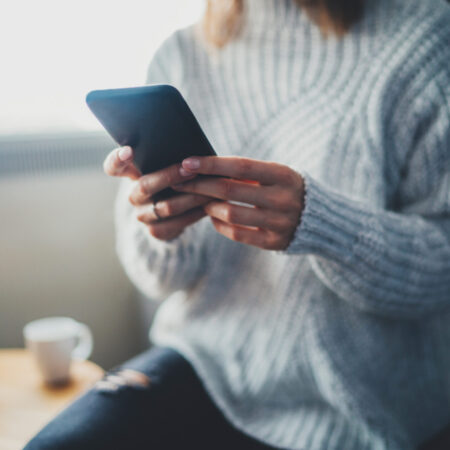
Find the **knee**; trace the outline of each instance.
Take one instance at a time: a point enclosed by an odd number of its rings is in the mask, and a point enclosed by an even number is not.
[[[106,444],[115,436],[120,436],[122,432],[126,434],[128,430],[128,424],[126,420],[126,416],[133,413],[133,406],[139,408],[138,399],[142,397],[141,393],[148,390],[151,384],[149,377],[142,373],[131,369],[122,369],[116,372],[107,373],[101,380],[97,381],[92,388],[63,411],[48,424],[25,446],[24,450],[85,450],[107,448]],[[116,449],[120,443],[115,442]]]

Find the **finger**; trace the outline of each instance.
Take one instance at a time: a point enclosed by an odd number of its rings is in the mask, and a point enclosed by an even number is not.
[[[170,218],[160,222],[156,222],[149,225],[148,226],[149,231],[152,236],[158,239],[166,241],[171,240],[179,236],[186,227],[196,222],[206,216],[206,213],[200,208],[196,208],[181,216]]]
[[[183,214],[190,210],[207,204],[212,201],[212,198],[206,196],[191,194],[182,194],[166,200],[160,201],[156,203],[155,208],[158,215],[162,218],[166,218]]]
[[[292,178],[295,173],[287,166],[273,162],[266,162],[248,158],[238,157],[225,157],[210,156],[206,157],[191,157],[182,161],[182,168],[191,173],[217,175],[244,180],[255,180],[265,185],[282,184],[288,184],[292,182]]]
[[[287,215],[270,210],[252,207],[243,206],[221,201],[212,201],[204,206],[205,212],[210,216],[227,223],[261,228],[282,233],[292,228],[292,222]]]
[[[196,174],[193,174],[187,177],[180,174],[180,165],[179,163],[143,176],[139,179],[132,191],[129,198],[130,202],[134,205],[146,204],[152,196],[158,192],[166,188],[178,183],[195,178]]]
[[[135,212],[137,220],[147,224],[158,221],[158,220],[180,215],[199,206],[202,206],[213,200],[209,197],[207,197],[190,194],[182,194],[166,200],[159,201],[154,204],[154,208],[152,207],[152,203],[147,203],[143,205],[138,205]]]
[[[127,177],[133,180],[138,180],[141,176],[141,172],[133,165],[135,164],[131,164],[124,168],[123,172],[116,176],[125,177]]]
[[[132,179],[138,179],[141,175],[140,171],[136,167],[133,162],[133,151],[131,147],[127,146],[117,148],[111,151],[105,159],[103,164],[103,168],[106,174],[113,176],[126,176]]]
[[[241,202],[265,208],[275,208],[277,200],[272,192],[272,187],[252,184],[227,178],[216,177],[218,178],[198,178],[180,185],[172,186],[175,190],[187,193],[192,193],[200,195],[208,196],[223,200]]]
[[[270,250],[277,250],[280,246],[279,240],[276,234],[257,228],[251,228],[227,223],[212,217],[211,220],[216,230],[221,234],[231,240],[254,246],[260,248]]]

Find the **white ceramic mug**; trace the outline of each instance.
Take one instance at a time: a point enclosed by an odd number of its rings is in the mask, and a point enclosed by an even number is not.
[[[68,317],[49,317],[30,322],[24,327],[23,332],[26,346],[33,354],[40,370],[46,383],[53,384],[59,384],[66,383],[70,377],[70,364],[72,359],[85,360],[91,355],[93,348],[93,339],[92,334],[88,326]]]

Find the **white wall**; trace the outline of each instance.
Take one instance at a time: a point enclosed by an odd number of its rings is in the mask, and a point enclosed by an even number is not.
[[[26,175],[0,178],[0,347],[17,347],[23,345],[22,330],[25,323],[36,318],[52,315],[68,315],[88,324],[94,333],[95,347],[92,359],[107,369],[140,351],[147,345],[146,326],[149,321],[148,315],[142,319],[141,311],[143,306],[119,264],[114,248],[113,206],[118,180],[104,175],[102,170],[90,170],[39,177]]]

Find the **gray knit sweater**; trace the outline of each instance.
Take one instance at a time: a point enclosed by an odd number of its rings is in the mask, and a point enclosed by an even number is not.
[[[216,232],[208,217],[186,229],[181,236],[170,242],[157,241],[135,217],[127,198],[132,182],[123,179],[116,201],[117,252],[126,272],[142,294],[161,302],[150,335],[153,343],[175,347],[193,364],[210,395],[232,424],[246,433],[273,446],[292,449],[412,449],[450,422],[450,7],[442,0],[369,0],[364,18],[345,38],[325,38],[291,0],[247,0],[245,29],[237,39],[220,51],[208,50],[193,26],[176,32],[163,44],[149,66],[147,83],[171,83],[181,90],[219,155],[239,155],[286,164],[305,176],[306,184],[305,211],[287,251],[262,250],[231,241]]]

